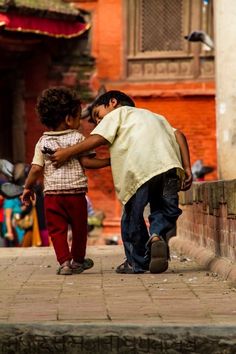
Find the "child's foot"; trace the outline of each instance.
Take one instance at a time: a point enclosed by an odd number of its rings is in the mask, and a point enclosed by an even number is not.
[[[85,258],[83,263],[79,263],[72,260],[71,265],[70,264],[73,273],[77,274],[81,273],[85,270],[87,270],[93,267],[94,265],[94,264],[93,260],[89,258]]]
[[[141,270],[135,272],[131,266],[128,262],[126,258],[126,260],[116,268],[116,273],[123,274],[141,274],[145,272],[144,268],[143,270],[139,269]]]
[[[117,265],[116,272],[116,273],[125,274],[131,274],[133,273],[133,269],[132,268],[129,264],[127,260],[126,259],[123,263],[118,266]]]
[[[57,274],[60,275],[72,275],[72,270],[70,264],[70,263],[71,262],[67,261],[62,264],[60,266],[57,271]]]
[[[149,269],[151,273],[160,273],[165,272],[168,268],[168,256],[169,258],[168,251],[168,246],[164,239],[162,237],[155,235],[152,240],[151,243],[151,260],[149,265]]]

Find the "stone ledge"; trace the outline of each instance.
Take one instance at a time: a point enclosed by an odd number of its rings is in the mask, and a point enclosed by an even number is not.
[[[191,257],[193,257],[196,262],[205,267],[213,272],[217,273],[225,279],[230,280],[236,283],[236,264],[229,261],[228,259],[220,257],[216,257],[214,253],[208,249],[197,245],[197,244],[186,239],[181,239],[181,237],[173,237],[170,241],[170,246],[177,250],[179,252],[184,253]]]
[[[183,192],[179,192],[179,200],[181,205],[188,205],[197,204],[201,203],[203,211],[208,214],[213,215],[217,209],[219,209],[221,205],[226,204],[227,208],[227,217],[232,218],[236,218],[236,200],[235,196],[236,184],[236,179],[224,181],[224,180],[204,182],[194,182],[190,190]]]
[[[174,326],[165,325],[159,326],[133,325],[126,323],[122,325],[90,324],[63,324],[59,325],[54,323],[36,324],[32,323],[26,324],[0,324],[0,353],[5,354],[14,353],[21,354],[25,353],[30,354],[60,353],[67,354],[76,353],[87,354],[91,353],[96,354],[127,353],[147,353],[151,354],[158,353],[173,353],[177,354],[188,353],[200,354],[205,353],[217,354],[219,353],[230,354],[236,351],[236,326],[188,326],[179,324]]]

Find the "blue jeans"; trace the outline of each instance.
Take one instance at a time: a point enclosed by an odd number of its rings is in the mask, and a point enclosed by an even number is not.
[[[141,186],[126,204],[125,204],[121,221],[121,231],[125,254],[129,264],[133,267],[133,272],[138,272],[143,270],[147,270],[150,262],[149,242],[153,234],[161,236],[166,240],[166,235],[176,224],[178,218],[182,212],[178,205],[178,193],[180,185],[180,180],[176,173],[176,169],[172,169],[164,173],[154,177]],[[148,232],[144,218],[144,208],[149,202],[150,208],[149,222],[150,226]]]

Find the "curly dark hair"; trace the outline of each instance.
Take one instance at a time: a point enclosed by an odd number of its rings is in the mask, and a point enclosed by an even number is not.
[[[44,90],[37,100],[36,108],[36,112],[38,115],[42,124],[51,129],[56,129],[65,119],[67,115],[69,115],[76,118],[81,110],[81,104],[80,100],[76,91],[69,89],[65,87],[53,87]]]

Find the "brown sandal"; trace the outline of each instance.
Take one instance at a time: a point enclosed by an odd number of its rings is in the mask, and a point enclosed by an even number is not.
[[[61,265],[60,266],[57,271],[57,274],[60,275],[72,275],[72,270],[70,266],[70,264],[67,260],[67,262],[65,262]]]
[[[133,273],[133,269],[132,268],[129,264],[127,260],[126,260],[116,268],[116,273],[125,274],[131,274]]]
[[[93,260],[89,258],[85,258],[83,263],[79,263],[74,261],[71,262],[71,268],[73,273],[79,274],[83,272],[85,270],[87,270],[93,267],[94,265],[94,264]]]
[[[156,274],[164,272],[168,269],[168,259],[169,257],[168,246],[167,244],[162,237],[158,237],[158,239],[152,242],[151,245],[151,260],[149,265],[149,269],[151,273],[156,273]]]
[[[145,270],[136,271],[136,273],[126,259],[125,261],[116,268],[116,273],[123,274],[141,274],[145,272]]]

